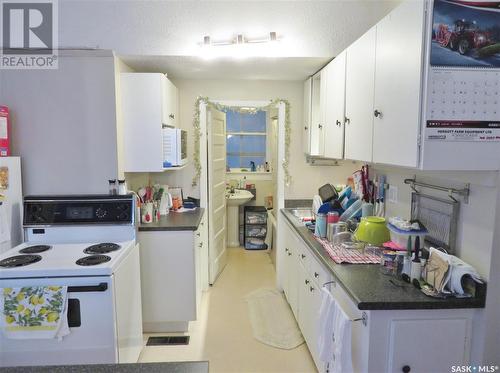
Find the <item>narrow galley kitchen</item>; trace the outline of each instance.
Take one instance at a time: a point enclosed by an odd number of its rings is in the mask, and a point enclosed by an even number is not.
[[[158,0],[154,1],[40,0],[22,3],[17,0],[0,0],[0,270],[0,370],[4,373],[70,372],[309,373],[383,373],[500,372],[500,270],[500,14],[498,1],[433,0],[215,1]]]

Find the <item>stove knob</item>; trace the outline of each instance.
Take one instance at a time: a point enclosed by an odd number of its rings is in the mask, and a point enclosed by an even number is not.
[[[96,213],[96,217],[100,219],[104,218],[107,214],[107,211],[101,208],[97,208]]]

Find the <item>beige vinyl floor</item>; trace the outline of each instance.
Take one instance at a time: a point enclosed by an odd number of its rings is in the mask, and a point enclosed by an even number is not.
[[[189,332],[190,342],[188,346],[152,346],[144,347],[139,362],[187,361],[208,360],[211,373],[234,372],[285,372],[289,373],[298,372],[308,373],[317,371],[305,343],[292,350],[282,350],[264,344],[253,338],[246,303],[243,298],[252,291],[261,287],[275,287],[275,272],[268,253],[264,251],[249,251],[239,248],[228,249],[228,264],[214,285],[203,296],[200,319],[191,323]],[[147,334],[145,340],[150,336],[155,334]]]

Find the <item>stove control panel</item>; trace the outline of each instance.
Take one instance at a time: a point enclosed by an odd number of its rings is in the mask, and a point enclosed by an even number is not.
[[[134,224],[135,200],[133,195],[126,195],[122,196],[114,195],[80,195],[76,196],[29,196],[24,199],[24,226],[51,225],[61,225],[110,224]]]

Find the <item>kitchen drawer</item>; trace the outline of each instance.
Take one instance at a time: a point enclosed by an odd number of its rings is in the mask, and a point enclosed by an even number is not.
[[[308,264],[309,274],[310,272],[311,277],[320,287],[327,282],[331,281],[332,277],[328,270],[325,269],[313,255],[310,251],[308,256],[310,256]]]

